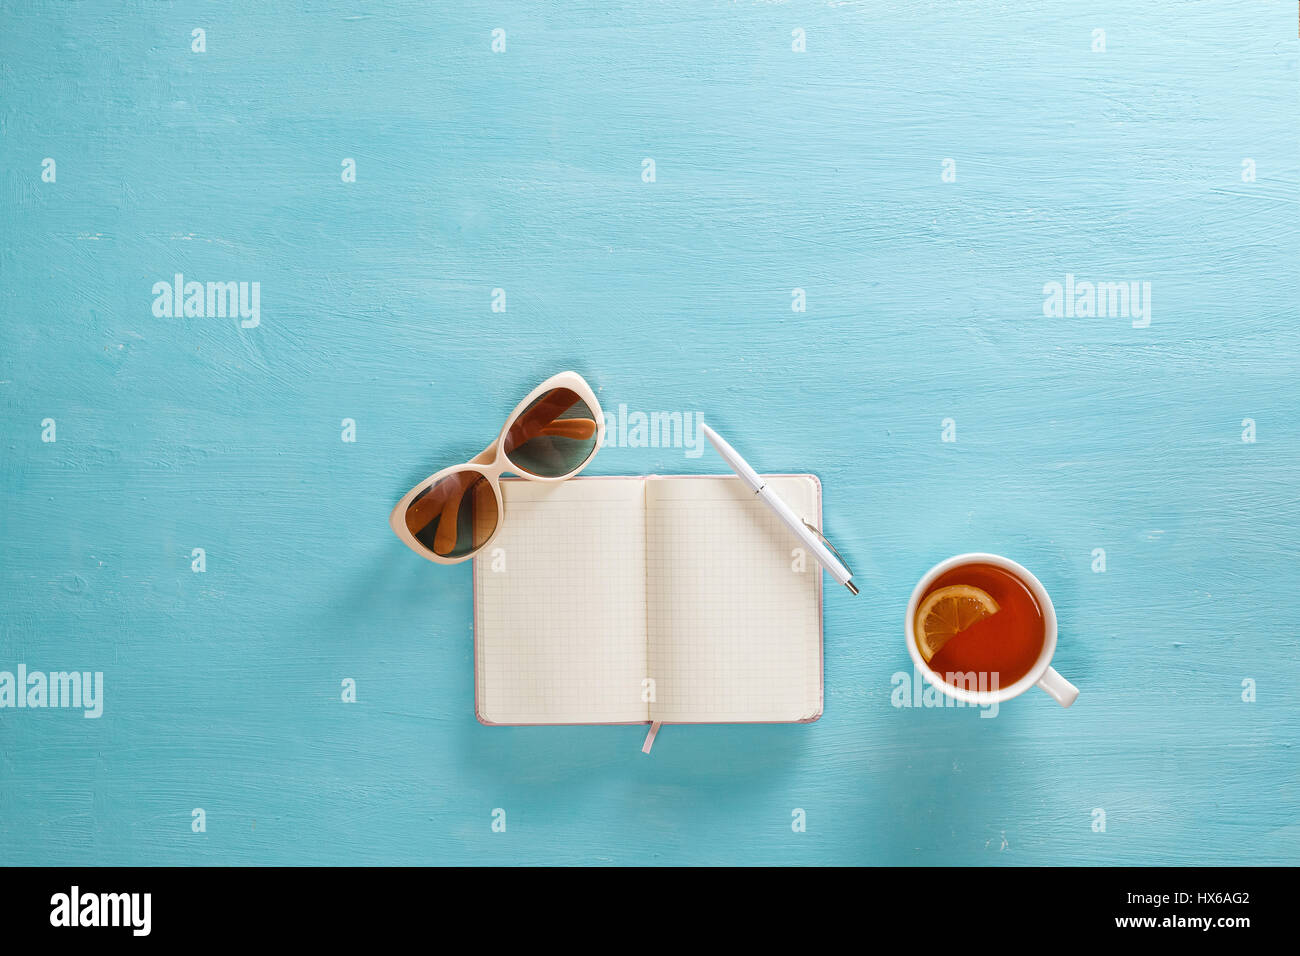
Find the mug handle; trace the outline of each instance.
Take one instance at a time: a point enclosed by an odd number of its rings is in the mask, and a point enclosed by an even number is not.
[[[1037,686],[1044,690],[1051,696],[1063,707],[1070,707],[1079,695],[1079,689],[1064,678],[1053,668],[1049,666],[1042,676],[1037,682]]]

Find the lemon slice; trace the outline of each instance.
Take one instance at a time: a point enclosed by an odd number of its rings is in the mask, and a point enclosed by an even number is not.
[[[984,590],[969,585],[951,585],[936,590],[928,595],[917,610],[914,622],[914,630],[918,648],[927,664],[951,638],[979,621],[1000,611],[998,603]]]

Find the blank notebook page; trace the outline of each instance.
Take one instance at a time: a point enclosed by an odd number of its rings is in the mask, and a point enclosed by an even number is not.
[[[476,706],[481,721],[507,724],[644,722],[650,718],[641,685],[647,673],[645,577],[646,563],[644,480],[638,479],[577,479],[555,484],[510,480],[501,482],[506,509],[503,528],[486,552],[475,559]]]
[[[736,477],[651,478],[646,482],[647,546],[647,609],[649,625],[649,673],[656,683],[650,718],[670,722],[787,722],[817,719],[822,709],[821,569],[786,526]],[[820,526],[820,485],[812,475],[767,477],[769,485],[800,515]]]

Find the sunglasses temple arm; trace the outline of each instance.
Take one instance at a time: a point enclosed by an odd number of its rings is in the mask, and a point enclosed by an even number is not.
[[[522,419],[518,419],[511,423],[507,431],[506,453],[524,442],[540,436],[563,437],[581,441],[587,440],[598,433],[598,423],[590,418],[571,418],[569,419],[554,419],[545,423],[532,424]],[[469,462],[473,464],[486,464],[494,460],[495,442]],[[522,420],[523,428],[516,432]]]

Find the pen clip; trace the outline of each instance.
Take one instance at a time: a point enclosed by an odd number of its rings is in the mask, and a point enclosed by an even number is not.
[[[830,541],[824,536],[820,530],[812,525],[805,518],[801,518],[804,525],[811,531],[818,536],[823,543],[831,550],[849,572],[852,577],[852,572],[847,562]]]

